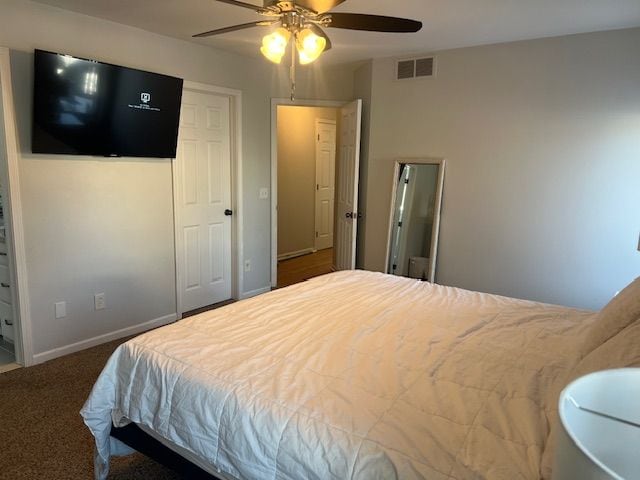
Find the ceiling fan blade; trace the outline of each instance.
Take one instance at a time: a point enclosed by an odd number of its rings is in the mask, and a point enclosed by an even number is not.
[[[303,7],[313,11],[317,13],[324,13],[341,4],[347,0],[296,0],[296,4]]]
[[[276,22],[273,21],[255,21],[257,22],[252,22],[213,30],[197,34],[191,37],[196,38],[208,37],[229,32],[246,29],[258,26],[269,26]]]
[[[216,0],[219,2],[237,6],[245,8],[250,9],[258,13],[262,12],[263,8],[253,4],[248,3],[235,0]]]
[[[327,27],[357,30],[385,32],[408,33],[413,33],[419,31],[422,27],[422,22],[400,18],[365,14],[343,13],[329,13],[331,20]]]
[[[324,51],[330,50],[332,48],[332,44],[330,39],[328,36],[321,28],[314,24],[312,24],[308,26],[308,27],[313,33],[319,36],[324,38],[326,41],[326,45]]]

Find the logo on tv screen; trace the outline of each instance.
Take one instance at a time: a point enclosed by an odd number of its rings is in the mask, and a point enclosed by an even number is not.
[[[134,109],[148,111],[161,112],[160,108],[154,107],[149,104],[152,98],[151,93],[145,92],[141,92],[140,97],[141,103],[137,105],[132,104],[128,104],[128,107]]]

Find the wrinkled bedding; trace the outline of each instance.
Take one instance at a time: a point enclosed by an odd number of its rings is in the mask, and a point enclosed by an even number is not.
[[[142,335],[123,344],[112,355],[81,412],[96,441],[96,478],[105,479],[110,455],[120,453],[109,437],[111,422],[120,427],[132,420],[191,453],[214,472],[221,471],[226,477],[248,479],[540,479],[542,459],[558,398],[548,393],[559,391],[582,354],[580,346],[595,313],[446,287],[378,273],[355,271],[334,273],[195,316]]]

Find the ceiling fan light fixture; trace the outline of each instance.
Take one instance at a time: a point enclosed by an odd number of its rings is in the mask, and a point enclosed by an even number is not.
[[[263,37],[262,46],[260,49],[261,53],[269,60],[274,63],[280,64],[283,56],[284,56],[291,34],[287,29],[281,27],[270,34]]]
[[[299,55],[300,64],[305,65],[313,62],[322,54],[326,47],[326,39],[321,36],[316,35],[311,29],[306,28],[296,33],[296,45]]]

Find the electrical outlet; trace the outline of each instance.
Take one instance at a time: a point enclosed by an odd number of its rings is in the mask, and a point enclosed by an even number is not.
[[[60,302],[56,302],[55,305],[55,318],[58,319],[66,317],[66,303],[67,302],[64,301]]]
[[[95,310],[99,310],[107,308],[106,307],[105,293],[99,293],[94,295],[94,302]]]
[[[244,265],[244,271],[246,272],[250,272],[251,270],[251,260],[245,260]]]
[[[268,188],[262,187],[264,188],[260,188],[259,193],[259,199],[266,200],[264,199],[268,199],[269,195],[269,191]]]

